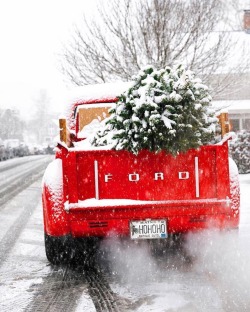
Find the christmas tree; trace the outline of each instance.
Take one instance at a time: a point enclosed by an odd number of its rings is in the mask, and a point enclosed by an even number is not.
[[[250,173],[250,132],[245,130],[243,130],[237,134],[237,138],[234,140],[230,142],[230,153],[232,157],[237,165],[240,174],[241,173]]]
[[[200,79],[195,78],[194,73],[186,69],[181,64],[172,68],[168,67],[161,70],[155,70],[153,67],[149,66],[140,71],[133,79],[134,82],[132,87],[119,97],[117,104],[110,112],[110,117],[106,120],[103,128],[98,130],[91,142],[93,145],[100,146],[111,144],[112,148],[119,150],[127,150],[135,154],[144,149],[154,152],[158,152],[163,150],[174,155],[208,143],[213,138],[217,119],[214,111],[211,106],[211,98],[207,86],[201,83]]]

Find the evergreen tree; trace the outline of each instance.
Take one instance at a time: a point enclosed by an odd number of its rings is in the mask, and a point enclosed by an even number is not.
[[[211,108],[211,99],[207,87],[201,83],[201,81],[194,76],[193,72],[186,70],[181,64],[172,68],[168,67],[161,70],[155,70],[153,67],[149,66],[140,71],[133,79],[134,83],[132,87],[120,96],[116,106],[110,111],[111,115],[105,122],[104,128],[100,129],[92,140],[93,145],[99,146],[111,144],[114,149],[120,150],[124,149],[132,152],[137,155],[141,149],[146,149],[150,151],[157,152],[164,150],[174,155],[180,152],[184,152],[191,148],[197,148],[202,145],[207,143],[213,138],[216,120],[218,119],[214,117],[214,112]]]
[[[241,173],[250,173],[250,132],[245,130],[243,131],[238,133],[237,138],[237,139],[230,142],[230,153],[232,157],[237,165],[240,174]]]

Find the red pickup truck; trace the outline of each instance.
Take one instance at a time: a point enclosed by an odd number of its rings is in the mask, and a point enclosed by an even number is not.
[[[190,150],[186,153],[175,157],[164,152],[154,153],[144,150],[135,155],[127,151],[119,151],[93,147],[86,147],[86,130],[91,129],[91,125],[96,124],[108,114],[109,107],[117,101],[116,97],[103,89],[103,94],[93,95],[88,95],[89,87],[86,92],[70,106],[70,111],[67,121],[61,118],[61,139],[58,144],[55,159],[48,167],[43,177],[43,207],[46,255],[50,262],[55,263],[70,260],[75,239],[99,238],[114,235],[124,237],[129,237],[133,240],[148,239],[166,239],[171,235],[213,227],[221,229],[237,228],[239,223],[239,207],[240,203],[239,186],[236,166],[228,156],[228,140],[231,135],[227,135],[217,144],[204,146],[196,150]]]

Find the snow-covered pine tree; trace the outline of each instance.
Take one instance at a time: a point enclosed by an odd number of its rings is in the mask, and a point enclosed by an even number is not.
[[[153,67],[149,66],[140,71],[133,79],[134,83],[132,87],[120,96],[115,108],[111,109],[111,115],[105,122],[105,126],[99,130],[91,141],[93,145],[100,146],[111,144],[112,148],[119,150],[124,149],[136,154],[143,149],[155,152],[163,150],[174,155],[208,143],[214,136],[215,123],[217,123],[217,119],[211,105],[211,98],[209,94],[207,86],[201,83],[200,79],[195,78],[194,73],[185,69],[183,65],[179,65],[172,68],[168,67],[157,71]]]
[[[237,165],[239,172],[244,174],[246,173],[250,173],[250,131],[244,130],[237,134],[237,139],[230,141],[230,153],[232,157]]]

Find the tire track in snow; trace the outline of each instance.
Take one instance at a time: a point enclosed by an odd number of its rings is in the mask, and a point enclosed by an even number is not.
[[[43,283],[38,286],[38,290],[32,301],[24,311],[32,312],[34,311],[38,312],[57,311],[71,312],[76,310],[81,297],[85,293],[94,306],[97,312],[114,312],[133,311],[127,308],[132,304],[127,300],[122,298],[112,291],[108,281],[104,274],[93,259],[91,259],[92,264],[88,264],[83,266],[76,263],[66,266],[51,266],[53,272],[43,279]]]
[[[16,158],[7,162],[3,163],[0,164],[0,173],[4,172],[8,170],[14,169],[14,168],[22,166],[28,163],[35,162],[33,161],[38,161],[40,159],[44,158],[44,156],[28,156],[26,157],[20,158]]]
[[[3,182],[5,183],[1,186],[0,195],[0,210],[2,209],[4,204],[5,204],[13,197],[22,191],[34,182],[40,178],[41,178],[48,164],[51,160],[51,157],[47,158],[47,156],[44,160],[44,158],[36,159],[36,163],[32,162],[27,168],[25,168],[18,173],[14,174],[12,174],[12,177],[7,178],[3,178]]]
[[[94,267],[85,271],[85,277],[88,283],[89,293],[92,299],[95,306],[97,312],[103,312],[101,311],[110,312],[118,312],[120,311],[118,307],[117,301],[119,301],[119,299],[116,294],[112,291],[107,281],[104,276],[100,271],[98,267]]]
[[[43,282],[40,287],[33,300],[24,311],[31,312],[36,311],[36,312],[59,311],[70,312],[74,311],[81,296],[83,291],[88,288],[85,284],[84,276],[77,271],[71,269],[70,266],[60,267],[62,266],[52,266],[52,273],[45,278],[43,278]]]
[[[28,202],[27,200],[25,207],[21,208],[23,209],[20,215],[10,227],[3,237],[0,242],[0,266],[1,266],[8,256],[11,251],[12,248],[16,242],[20,234],[26,225],[32,213],[36,207],[38,202],[40,198],[40,195],[39,188],[35,187],[28,189],[25,195],[30,197]],[[22,202],[22,193],[17,196],[16,200]]]

